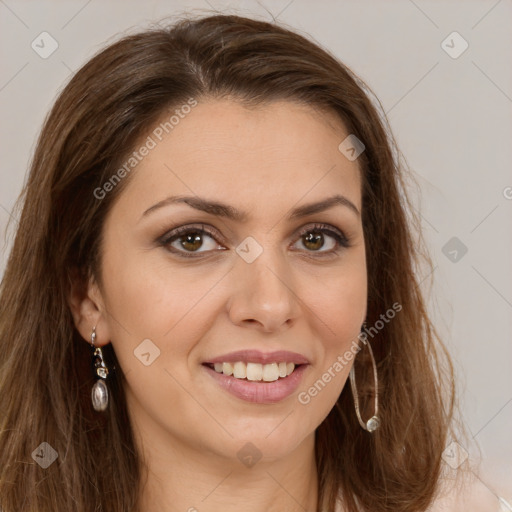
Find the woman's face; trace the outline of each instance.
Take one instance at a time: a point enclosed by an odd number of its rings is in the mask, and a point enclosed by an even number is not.
[[[154,131],[149,134],[155,143],[132,171],[129,182],[109,213],[104,226],[101,293],[96,287],[102,314],[98,325],[99,341],[111,341],[127,381],[126,393],[130,414],[147,448],[166,456],[185,447],[232,460],[247,453],[270,460],[282,457],[313,440],[313,433],[332,408],[345,384],[352,361],[343,355],[352,350],[366,312],[367,280],[361,212],[361,184],[357,162],[348,160],[337,147],[349,134],[335,118],[292,102],[276,102],[250,110],[235,101],[201,101],[159,140]],[[335,196],[342,198],[322,207],[323,202]],[[171,199],[186,196],[188,202]]]

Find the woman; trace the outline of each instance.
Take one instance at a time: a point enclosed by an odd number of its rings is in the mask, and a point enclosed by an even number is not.
[[[407,218],[410,213],[394,143],[359,79],[325,51],[303,37],[273,24],[232,16],[212,16],[128,36],[102,51],[77,72],[58,98],[42,130],[24,193],[18,230],[1,287],[0,349],[4,355],[1,368],[0,501],[4,511],[188,511],[245,510],[425,511],[436,497],[454,404],[451,363],[428,318],[415,271],[419,256]]]

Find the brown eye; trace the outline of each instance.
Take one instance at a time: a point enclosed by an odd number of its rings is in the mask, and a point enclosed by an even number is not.
[[[335,227],[323,224],[314,224],[313,226],[309,225],[299,233],[299,238],[296,243],[301,242],[306,253],[317,253],[319,257],[328,256],[335,256],[340,248],[346,248],[350,247],[350,243],[348,239],[341,230]]]
[[[198,257],[205,256],[219,250],[226,250],[226,248],[218,243],[216,239],[222,235],[216,235],[203,225],[201,227],[189,226],[182,227],[172,230],[158,239],[159,244],[164,247],[169,251],[179,256],[188,257]],[[302,230],[296,243],[301,242],[303,247],[299,249],[308,253],[316,253],[320,256],[333,256],[337,254],[337,250],[341,247],[346,248],[350,246],[349,241],[342,232],[336,228],[321,224],[317,224],[308,228]]]
[[[324,244],[324,237],[322,233],[316,232],[311,232],[302,236],[303,242],[305,247],[313,251],[317,251],[317,250],[321,249]]]
[[[196,232],[192,232],[181,236],[177,239],[182,241],[180,243],[185,250],[194,252],[198,250],[203,244],[202,239],[202,235]]]
[[[159,241],[160,245],[166,247],[169,251],[184,257],[191,257],[204,255],[202,253],[212,252],[216,249],[226,249],[218,244],[214,237],[214,235],[205,229],[192,226],[185,226],[173,230],[164,236]]]

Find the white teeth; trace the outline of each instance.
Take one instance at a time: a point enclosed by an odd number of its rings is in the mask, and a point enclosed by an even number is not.
[[[233,377],[241,379],[245,379],[247,375],[247,367],[245,363],[241,362],[237,362],[234,364],[233,371]]]
[[[226,362],[222,363],[215,363],[214,368],[217,373],[222,373],[228,376],[232,376],[239,379],[246,379],[250,381],[258,381],[271,382],[276,381],[280,378],[284,378],[291,374],[295,368],[295,364],[285,362],[264,364],[248,362],[248,363],[243,362],[229,363]]]
[[[278,365],[277,363],[270,363],[272,364],[267,364],[263,366],[263,368],[262,377],[264,381],[269,382],[278,380],[279,376],[279,372]]]
[[[247,371],[246,370],[247,379],[251,381],[261,381],[263,373],[263,368],[262,364],[254,363],[247,363],[246,367]]]
[[[226,375],[231,376],[233,373],[233,365],[230,363],[223,363],[219,366],[221,366],[220,370],[217,370],[217,367],[214,369],[220,373],[224,373]]]

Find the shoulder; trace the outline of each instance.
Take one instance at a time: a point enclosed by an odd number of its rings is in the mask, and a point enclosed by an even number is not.
[[[482,512],[497,512],[501,511],[499,498],[485,485],[474,474],[470,474],[461,479],[456,480],[444,479],[440,483],[440,489],[437,497],[428,509],[428,512],[457,512],[461,511]]]
[[[426,512],[499,512],[510,509],[501,506],[499,498],[477,477],[473,473],[465,474],[461,471],[456,479],[444,477],[440,480],[438,494]],[[335,512],[344,512],[341,495],[336,505]]]

